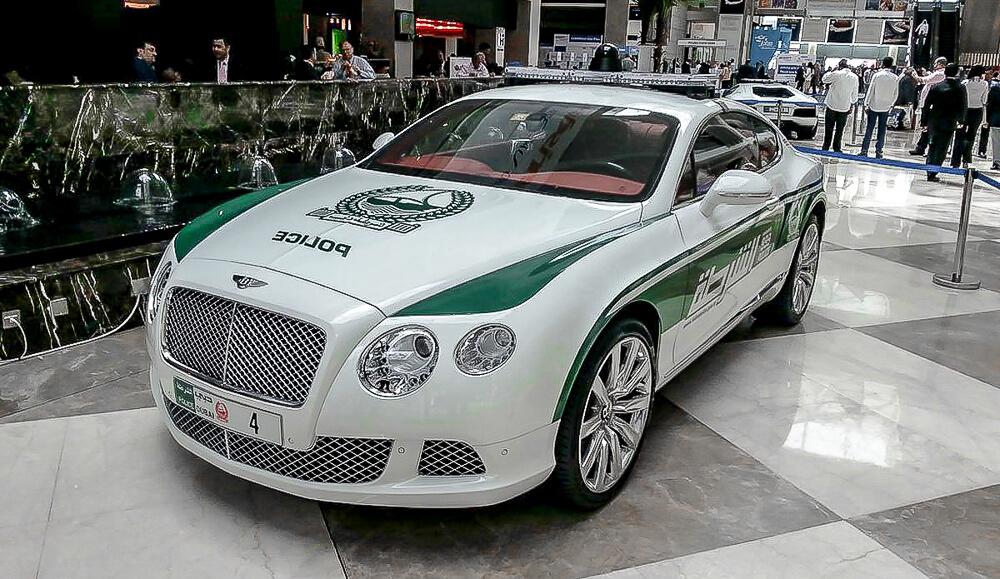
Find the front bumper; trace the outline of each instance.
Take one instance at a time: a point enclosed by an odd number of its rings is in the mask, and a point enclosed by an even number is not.
[[[159,376],[154,364],[150,371],[150,380],[155,403],[162,413],[169,432],[180,445],[193,454],[229,473],[244,479],[297,496],[321,501],[365,505],[440,508],[485,506],[505,501],[524,493],[545,481],[554,467],[553,447],[559,423],[555,422],[517,437],[496,443],[472,446],[485,466],[485,474],[460,476],[419,476],[418,466],[425,440],[400,433],[386,442],[389,447],[388,457],[380,475],[369,483],[321,483],[295,478],[295,469],[283,469],[288,476],[253,466],[231,458],[239,455],[231,451],[231,442],[243,435],[226,430],[226,440],[213,449],[185,433],[171,417],[168,405],[176,412],[177,408],[161,386],[174,376]],[[308,451],[290,451],[271,443],[254,442],[255,452],[272,455],[284,451],[304,456]],[[267,464],[277,464],[281,461],[269,460]]]

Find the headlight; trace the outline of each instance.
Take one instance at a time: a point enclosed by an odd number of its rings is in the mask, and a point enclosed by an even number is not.
[[[455,357],[457,367],[464,373],[474,376],[485,375],[497,369],[509,360],[515,350],[516,342],[513,331],[503,325],[486,325],[475,329],[468,334],[461,340],[456,348]]]
[[[401,397],[416,391],[428,380],[438,361],[438,345],[434,336],[427,329],[417,326],[405,326],[385,333],[378,337],[362,354],[358,370],[361,382],[369,392],[378,397],[391,398]]]
[[[156,316],[162,303],[167,284],[172,268],[172,263],[168,260],[159,267],[151,281],[149,293],[147,297],[147,323],[152,323]]]

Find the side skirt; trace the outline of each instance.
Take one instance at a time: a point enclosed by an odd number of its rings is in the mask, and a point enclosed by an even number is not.
[[[672,369],[661,377],[654,391],[659,391],[671,380],[704,353],[716,344],[726,335],[761,305],[774,298],[780,291],[788,272],[776,277],[752,300],[747,304],[703,344],[689,355]]]

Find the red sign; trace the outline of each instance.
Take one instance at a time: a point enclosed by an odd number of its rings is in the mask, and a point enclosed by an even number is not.
[[[216,415],[220,421],[228,423],[229,413],[227,406],[221,401],[217,401],[215,407]]]
[[[416,33],[421,36],[442,37],[460,37],[464,36],[464,25],[460,22],[416,17]]]

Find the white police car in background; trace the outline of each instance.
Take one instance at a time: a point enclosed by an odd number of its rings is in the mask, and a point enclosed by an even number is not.
[[[753,107],[777,124],[786,135],[794,132],[797,139],[812,139],[817,131],[820,108],[818,100],[792,87],[778,83],[762,83],[750,82],[740,84],[724,92],[722,96]]]
[[[423,507],[481,506],[510,499],[548,480],[569,505],[591,509],[607,503],[621,487],[637,459],[653,407],[654,393],[749,314],[778,323],[795,324],[805,313],[815,281],[825,210],[821,164],[797,152],[758,111],[726,99],[700,100],[631,88],[538,84],[485,91],[454,101],[401,132],[376,139],[377,151],[357,165],[309,181],[258,191],[224,204],[191,223],[172,240],[152,281],[147,311],[151,390],[170,433],[188,451],[234,475],[299,496],[345,503]]]

